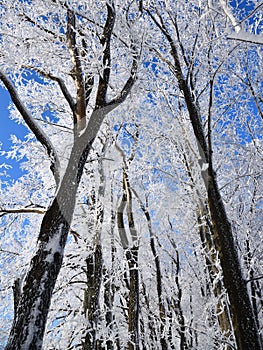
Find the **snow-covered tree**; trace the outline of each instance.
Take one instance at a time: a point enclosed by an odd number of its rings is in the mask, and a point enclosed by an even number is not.
[[[245,17],[241,4],[211,1],[83,1],[38,0],[34,2],[18,1],[1,1],[1,54],[0,79],[11,95],[10,117],[28,126],[29,132],[24,140],[12,135],[13,146],[5,152],[6,158],[17,158],[22,162],[23,176],[12,182],[1,182],[1,248],[1,290],[0,344],[7,349],[79,349],[84,350],[99,349],[162,349],[261,349],[262,335],[262,195],[262,57],[261,46],[230,38],[240,17],[244,19],[242,30],[260,35],[260,5],[253,3]],[[257,19],[252,29],[248,24],[252,17]]]
[[[38,235],[36,251],[31,259],[30,266],[23,281],[17,278],[15,286],[15,305],[14,320],[6,349],[41,349],[43,336],[52,294],[63,259],[64,249],[68,236],[74,211],[76,194],[89,153],[106,115],[120,105],[127,97],[135,81],[138,63],[138,53],[140,49],[131,36],[128,10],[125,19],[125,9],[111,1],[86,3],[53,1],[32,3],[25,1],[2,1],[1,6],[1,44],[2,50],[0,79],[9,92],[15,106],[21,117],[45,150],[50,162],[50,168],[55,181],[52,201],[45,212]],[[63,127],[68,126],[71,118],[71,133],[67,135],[67,142],[60,147],[55,146],[55,142],[38,120],[43,118],[46,111],[54,122],[59,113],[63,113]],[[128,35],[125,40],[120,37],[120,29]],[[112,35],[117,21],[118,31]],[[62,151],[66,162],[60,161]],[[55,113],[51,113],[55,105]]]

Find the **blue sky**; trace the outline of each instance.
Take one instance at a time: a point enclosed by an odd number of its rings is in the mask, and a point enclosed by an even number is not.
[[[4,88],[0,86],[0,135],[1,151],[6,151],[11,147],[12,143],[10,139],[12,134],[14,134],[19,138],[23,139],[28,132],[27,128],[21,124],[19,125],[14,121],[9,118],[9,111],[8,107],[10,103],[10,99],[9,94]],[[7,172],[10,177],[6,178],[5,176],[1,175],[1,181],[7,181],[5,180],[11,181],[22,175],[22,172],[20,168],[19,163],[14,159],[7,159],[0,154],[0,164],[6,163],[12,166],[12,168],[7,170]],[[0,169],[1,174],[3,169]]]

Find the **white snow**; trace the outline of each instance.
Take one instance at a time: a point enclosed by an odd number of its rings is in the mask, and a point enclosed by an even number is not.
[[[249,33],[243,30],[238,31],[240,32],[236,32],[234,33],[229,35],[228,38],[231,39],[247,42],[258,44],[259,44],[263,45],[263,35],[257,35]]]
[[[57,253],[61,254],[62,252],[62,248],[60,244],[60,240],[62,232],[63,226],[63,224],[61,224],[58,231],[53,236],[49,241],[46,246],[46,250],[48,253],[48,254],[45,260],[50,263],[52,263],[54,259],[54,254]]]

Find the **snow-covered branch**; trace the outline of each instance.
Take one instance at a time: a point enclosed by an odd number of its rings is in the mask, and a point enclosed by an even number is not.
[[[229,35],[228,38],[228,39],[241,41],[244,42],[255,44],[263,45],[263,35],[258,35],[249,33],[241,29],[240,31]]]
[[[236,33],[239,33],[240,29],[241,31],[241,27],[240,25],[236,20],[230,8],[225,0],[219,0],[220,4],[226,16],[230,21],[233,26]]]
[[[103,69],[102,73],[99,78],[99,83],[96,100],[96,107],[99,108],[105,105],[107,92],[108,90],[110,76],[111,70],[111,39],[115,21],[116,14],[114,4],[109,4],[108,2],[107,7],[107,18],[103,30],[100,41],[101,45],[103,48]]]
[[[37,73],[43,77],[47,79],[49,79],[58,83],[59,86],[63,95],[68,103],[73,113],[75,110],[75,102],[73,98],[68,90],[66,85],[63,79],[53,75],[53,74],[46,72],[36,67],[27,65],[23,65],[22,68],[28,69]]]
[[[60,176],[60,165],[59,158],[55,149],[51,141],[42,128],[35,121],[31,114],[24,104],[21,100],[18,94],[16,89],[11,81],[7,76],[7,75],[0,71],[0,79],[4,84],[8,91],[14,104],[26,123],[29,128],[34,134],[37,139],[46,149],[49,156],[51,162],[51,166],[50,168],[54,176],[55,180],[58,185]]]
[[[77,125],[77,131],[79,132],[85,128],[86,124],[86,105],[85,86],[79,51],[77,46],[76,37],[76,19],[75,14],[72,10],[68,9],[67,14],[68,18],[67,29],[67,41],[73,65],[72,73],[76,88],[77,95],[76,98],[76,104],[74,112],[74,121]]]
[[[237,21],[230,7],[225,0],[220,0],[220,4],[226,16],[230,21],[234,29],[234,33],[230,34],[229,34],[228,38],[234,40],[256,44],[258,44],[263,45],[263,35],[261,34],[253,34],[248,32],[243,29],[242,28],[241,23],[242,23],[251,17],[263,4],[263,3],[259,4],[252,12],[241,21]]]
[[[134,56],[134,58],[132,64],[130,73],[130,77],[128,79],[119,95],[111,100],[108,104],[108,106],[113,106],[112,110],[113,109],[115,108],[123,102],[124,102],[127,97],[129,94],[135,82],[137,77],[138,63],[138,56]]]

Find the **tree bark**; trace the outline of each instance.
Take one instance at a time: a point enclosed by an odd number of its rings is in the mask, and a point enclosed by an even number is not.
[[[228,293],[230,302],[230,307],[232,318],[232,322],[237,344],[239,350],[247,350],[249,349],[258,350],[262,349],[260,342],[259,334],[256,323],[246,284],[243,278],[239,259],[232,232],[232,228],[226,213],[222,199],[219,192],[215,176],[215,174],[210,169],[208,188],[208,198],[213,227],[213,238],[216,248],[219,253],[219,257],[223,272],[224,283]]]
[[[95,252],[88,256],[86,260],[86,264],[87,272],[86,271],[87,279],[87,287],[85,293],[85,297],[84,304],[87,306],[84,310],[85,314],[87,313],[89,323],[87,332],[82,347],[83,350],[98,350],[97,332],[97,328],[99,316],[99,298],[101,286],[102,278],[102,266],[103,262],[102,255],[102,248],[99,242],[95,247]]]
[[[204,215],[202,210],[200,208],[200,215],[198,218],[198,222],[200,226],[199,233],[204,251],[205,259],[207,270],[209,277],[209,289],[211,289],[214,295],[217,300],[216,311],[216,315],[220,329],[224,337],[229,337],[231,334],[231,322],[229,310],[224,291],[223,281],[217,278],[218,273],[219,275],[219,270],[217,266],[217,259],[216,251],[210,230],[210,223],[206,222],[202,219],[205,215],[207,221],[209,220],[207,211]],[[231,346],[226,346],[226,350],[231,350]]]
[[[87,157],[91,148],[92,140],[84,149],[78,141],[73,147],[71,157],[64,177],[57,193],[51,205],[44,216],[39,234],[37,250],[32,259],[30,268],[25,278],[19,299],[16,314],[5,350],[41,350],[46,322],[52,295],[56,280],[62,264],[64,249],[67,239],[74,210],[76,193]]]
[[[134,245],[131,249],[127,249],[126,254],[127,261],[128,261],[130,277],[129,282],[130,282],[129,301],[129,309],[128,314],[129,324],[128,328],[130,336],[129,344],[128,349],[131,350],[139,350],[139,283],[138,260],[138,247]]]

